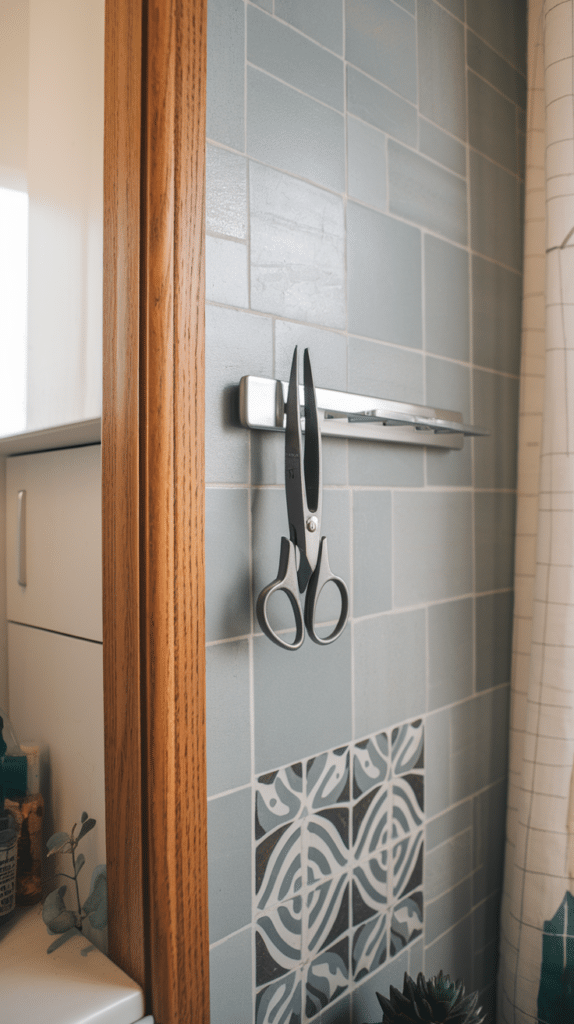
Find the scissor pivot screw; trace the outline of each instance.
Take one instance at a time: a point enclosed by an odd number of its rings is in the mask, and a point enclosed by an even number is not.
[[[309,532],[316,532],[318,525],[318,518],[315,516],[311,516],[306,523],[306,527]]]

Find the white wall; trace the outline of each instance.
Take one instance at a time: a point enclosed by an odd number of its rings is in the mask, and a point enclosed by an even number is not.
[[[79,3],[75,0],[30,0],[28,182],[30,204],[27,428],[33,430],[101,415],[101,390],[103,175],[104,0]]]

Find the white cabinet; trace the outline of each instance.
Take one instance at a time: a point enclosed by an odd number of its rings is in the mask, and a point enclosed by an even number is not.
[[[104,33],[105,0],[13,0],[0,6],[0,437],[101,417],[102,361],[103,191]]]
[[[7,619],[90,640],[102,641],[101,514],[101,445],[82,447],[10,457],[7,461],[6,507],[7,513]],[[18,497],[22,491],[25,495],[24,502]]]

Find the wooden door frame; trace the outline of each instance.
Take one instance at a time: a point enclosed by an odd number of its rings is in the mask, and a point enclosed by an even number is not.
[[[147,1013],[153,1013],[157,1024],[205,1024],[209,1021],[205,748],[204,519],[204,227],[206,16],[207,0],[106,0],[105,140],[104,145],[104,374],[102,436],[105,754],[107,855],[110,908],[109,955],[143,986]]]

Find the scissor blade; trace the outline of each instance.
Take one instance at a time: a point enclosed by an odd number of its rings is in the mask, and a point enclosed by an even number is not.
[[[285,489],[290,532],[290,538],[299,550],[300,557],[297,575],[300,592],[305,589],[312,572],[307,556],[306,545],[306,506],[304,490],[302,455],[302,438],[300,412],[298,372],[298,350],[296,346],[293,356],[286,407],[285,456]]]

